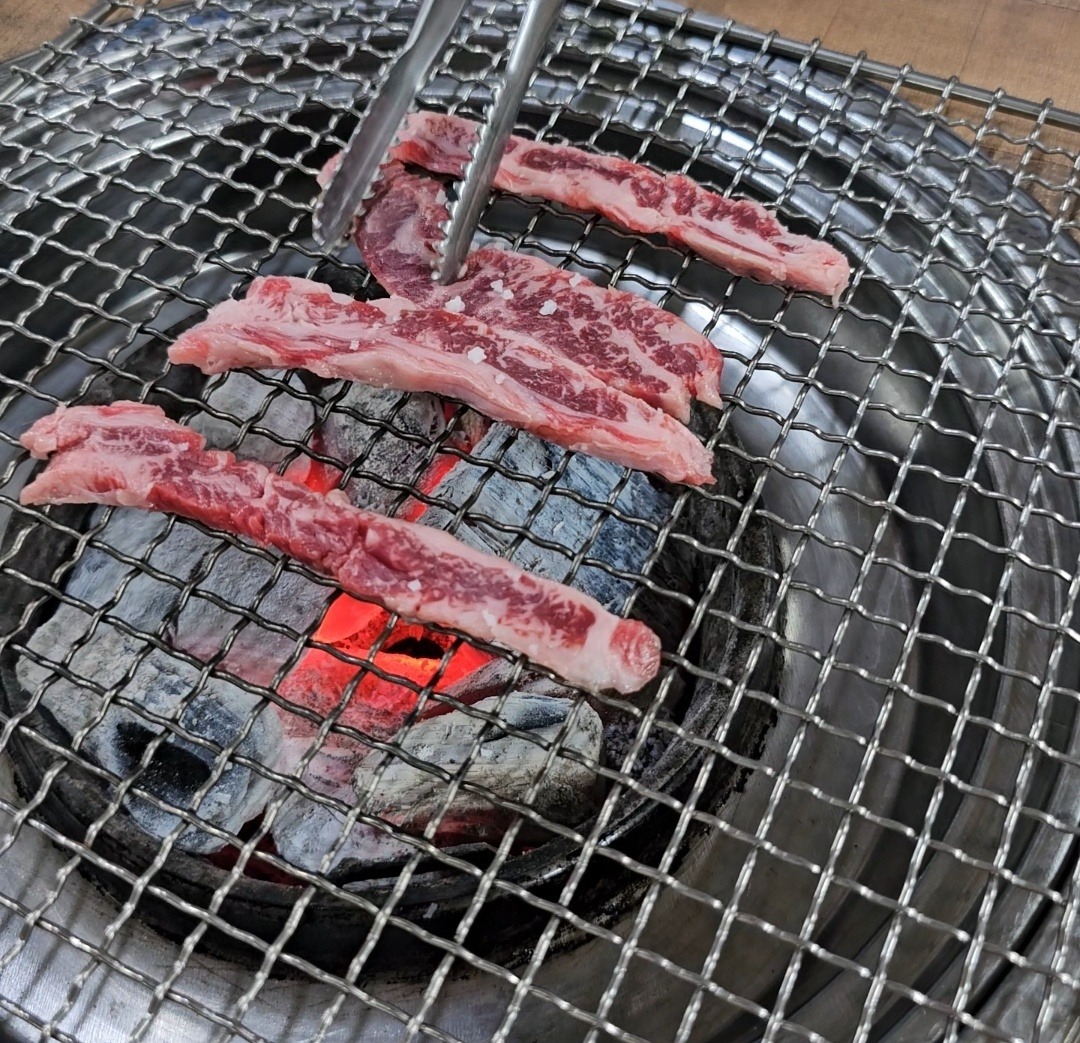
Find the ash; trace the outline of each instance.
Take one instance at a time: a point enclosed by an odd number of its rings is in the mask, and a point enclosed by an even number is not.
[[[638,719],[626,713],[618,713],[605,722],[603,732],[603,741],[606,762],[611,766],[621,768],[642,726]],[[675,738],[671,731],[653,725],[627,773],[635,778],[639,778],[647,768],[656,763]]]

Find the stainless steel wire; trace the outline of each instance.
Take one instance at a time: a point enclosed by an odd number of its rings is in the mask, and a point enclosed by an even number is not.
[[[601,501],[565,488],[568,455],[549,476],[518,474],[508,440],[489,459],[454,442],[464,411],[435,439],[408,430],[401,401],[387,416],[358,415],[341,397],[273,374],[256,377],[265,400],[241,419],[176,384],[163,354],[168,335],[256,274],[328,271],[309,228],[317,167],[347,139],[350,118],[378,86],[406,37],[412,7],[387,0],[202,0],[166,7],[118,4],[10,74],[0,93],[0,340],[0,506],[7,529],[0,578],[29,592],[28,606],[66,604],[85,613],[88,630],[47,656],[19,625],[0,637],[0,653],[45,666],[53,678],[0,720],[0,1005],[18,1039],[381,1039],[790,1040],[1067,1040],[1080,1007],[1076,905],[1080,747],[1077,728],[1080,487],[1075,340],[1080,318],[1080,249],[1074,244],[1080,168],[1076,115],[633,0],[572,2],[522,110],[528,132],[687,172],[723,191],[764,199],[801,230],[833,239],[853,259],[853,285],[837,306],[728,277],[689,254],[549,206],[497,199],[486,214],[486,235],[654,300],[706,332],[726,352],[725,408],[704,435],[751,475],[745,488],[679,493],[668,518],[640,517],[625,505],[626,477]],[[78,671],[80,649],[110,626],[138,643],[124,681],[161,650],[197,671],[188,703],[225,670],[222,659],[252,626],[293,642],[267,687],[227,675],[269,714],[291,706],[275,689],[308,647],[323,648],[368,674],[395,681],[373,660],[391,629],[359,660],[264,612],[282,577],[314,579],[299,566],[225,535],[189,574],[160,568],[153,553],[184,526],[170,520],[137,555],[115,549],[104,516],[83,529],[16,502],[29,467],[16,438],[35,415],[103,391],[211,413],[278,446],[285,463],[307,456],[384,487],[397,499],[446,508],[452,529],[483,524],[506,537],[506,554],[531,544],[563,555],[570,579],[589,568],[634,581],[636,596],[679,607],[688,619],[665,663],[722,694],[729,709],[704,733],[663,712],[678,683],[674,669],[647,705],[601,704],[633,714],[637,730],[621,760],[590,764],[608,789],[598,816],[581,828],[547,820],[526,799],[510,802],[456,772],[430,767],[448,787],[443,811],[416,837],[243,751],[257,713],[224,745]],[[291,793],[408,846],[382,892],[342,884],[322,867],[300,868],[265,845]],[[149,790],[138,773],[173,738],[205,752],[212,764],[201,794],[237,764],[277,787],[258,825],[240,837]],[[453,111],[482,112],[514,12],[500,0],[472,4],[423,101]],[[455,794],[472,792],[513,813],[511,827],[480,863],[434,841]],[[109,706],[125,707],[158,730],[129,776],[115,777],[82,748]],[[293,949],[311,913],[330,900],[370,921],[344,967],[330,970]],[[272,932],[255,933],[225,913],[254,865],[291,874],[292,899]],[[177,816],[147,865],[135,869],[104,844],[132,796]],[[103,698],[100,714],[64,744],[34,724],[51,685],[66,677]],[[202,898],[170,876],[184,830],[195,824],[236,854]],[[524,884],[510,872],[524,831],[540,824],[574,854],[550,889]],[[170,621],[195,602],[228,612],[231,626],[210,663],[169,645]],[[77,840],[44,813],[75,766],[109,795]],[[640,780],[631,766],[657,737],[695,751],[694,772],[677,794]],[[447,455],[484,468],[473,495],[455,504],[416,488],[427,464]],[[608,840],[628,796],[664,812],[662,844],[647,854]],[[450,928],[435,930],[412,906],[432,867],[468,883]],[[124,580],[98,605],[64,590],[73,563],[95,551],[124,564]],[[515,958],[494,957],[477,938],[494,901],[538,926]],[[606,518],[648,533],[652,550],[640,572],[616,569],[596,549]],[[124,621],[124,591],[149,577],[177,592],[168,617],[149,628]],[[266,581],[241,605],[203,585],[226,554],[241,552]],[[341,708],[326,717],[298,709],[313,731],[308,761],[342,735],[424,767],[394,741],[364,737],[340,721]],[[542,512],[559,503],[596,512],[583,545],[566,548],[534,531]],[[366,424],[371,440],[356,459],[335,460],[312,437],[331,415]],[[520,520],[493,520],[478,504],[487,485],[505,479],[540,491]],[[415,981],[382,973],[381,948],[400,935],[432,955]],[[753,620],[720,601],[731,576],[766,579],[773,593]],[[626,907],[602,914],[583,900],[592,874],[626,874]],[[737,674],[711,670],[701,642],[725,629],[747,644]],[[404,481],[379,475],[380,444],[393,438],[416,445],[415,472]],[[35,540],[70,537],[65,561],[42,578],[24,568]],[[696,594],[672,586],[656,568],[680,550],[697,554]],[[15,787],[11,766],[25,747],[49,763],[31,791]],[[142,919],[148,900],[188,919],[181,937],[164,937]],[[282,435],[274,412],[297,400],[311,406],[311,424]],[[733,519],[719,541],[686,522],[709,505]],[[748,554],[750,534],[765,526],[779,549],[771,562]],[[770,722],[761,746],[740,745],[744,713]],[[718,803],[709,784],[725,764],[742,774]],[[231,961],[204,949],[217,936],[247,953]],[[760,670],[778,650],[781,675],[763,689]],[[125,892],[106,896],[87,880],[94,872]],[[529,740],[501,718],[503,703],[484,721]],[[549,766],[563,752],[559,741],[541,744]],[[363,273],[350,255],[335,270]]]

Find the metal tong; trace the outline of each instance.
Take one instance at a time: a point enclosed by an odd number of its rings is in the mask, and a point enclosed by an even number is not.
[[[367,198],[403,120],[411,108],[434,63],[444,51],[455,26],[469,0],[425,0],[403,50],[354,133],[314,212],[314,231],[317,241],[328,250],[348,232],[353,220]],[[459,278],[481,214],[488,199],[494,177],[525,92],[562,6],[562,0],[526,0],[524,14],[510,51],[504,77],[496,89],[455,201],[449,203],[449,220],[444,226],[446,238],[437,248],[438,257],[433,277],[445,285]]]

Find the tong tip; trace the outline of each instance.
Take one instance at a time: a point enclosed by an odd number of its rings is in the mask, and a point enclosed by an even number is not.
[[[332,250],[344,237],[348,227],[348,222],[342,218],[339,212],[332,212],[320,201],[313,216],[312,233],[316,244],[324,250]]]
[[[561,0],[527,0],[520,25],[507,57],[505,73],[500,83],[495,85],[486,120],[479,132],[464,170],[457,200],[449,206],[449,230],[437,251],[436,278],[443,286],[456,280],[465,261],[477,226],[490,197],[496,174],[523,98],[562,6]]]

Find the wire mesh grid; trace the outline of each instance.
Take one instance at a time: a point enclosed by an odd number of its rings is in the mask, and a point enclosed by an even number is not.
[[[1077,1004],[1075,646],[1077,514],[1074,212],[1080,154],[1067,115],[660,9],[623,4],[570,5],[521,118],[529,132],[622,154],[772,203],[795,228],[830,237],[853,257],[854,283],[838,307],[727,277],[689,255],[542,205],[499,201],[486,220],[489,234],[664,304],[725,348],[725,410],[705,434],[747,476],[744,487],[680,493],[660,520],[625,507],[626,475],[600,501],[562,485],[570,455],[543,477],[508,466],[513,436],[481,458],[458,439],[469,418],[459,409],[437,437],[414,433],[402,419],[406,398],[378,417],[284,375],[252,377],[253,406],[238,418],[176,380],[163,355],[168,336],[259,272],[363,274],[354,256],[329,265],[308,238],[315,177],[405,38],[409,6],[208,3],[149,9],[116,4],[13,78],[3,103],[4,393],[0,405],[8,534],[0,574],[28,594],[3,650],[47,669],[51,678],[3,720],[0,751],[32,747],[47,765],[30,788],[0,790],[1,1010],[43,1038],[347,1039],[1047,1039],[1067,1038]],[[159,568],[154,552],[191,526],[166,521],[132,554],[108,541],[109,512],[75,523],[15,502],[29,467],[15,440],[30,420],[56,404],[104,397],[157,398],[230,424],[234,440],[262,437],[280,466],[311,458],[386,490],[391,511],[416,502],[448,510],[450,530],[484,523],[510,553],[531,543],[561,556],[569,580],[596,569],[685,614],[660,692],[642,705],[600,700],[637,722],[620,763],[596,763],[565,749],[574,714],[554,741],[539,740],[501,718],[519,663],[494,712],[459,708],[540,749],[546,764],[575,755],[608,787],[600,812],[581,829],[536,812],[537,785],[513,801],[408,754],[401,734],[381,740],[282,699],[276,688],[313,646],[355,668],[352,689],[372,674],[429,699],[462,640],[448,634],[434,677],[419,685],[378,665],[394,622],[358,657],[274,618],[265,606],[282,581],[318,582],[298,566],[221,535],[187,572]],[[318,752],[349,736],[444,778],[444,805],[418,836],[297,778]],[[396,838],[408,853],[382,890],[350,887],[278,855],[264,843],[287,796],[296,792],[339,815],[341,844],[355,822]],[[123,692],[158,650],[195,671],[188,701],[224,674],[258,706],[223,743]],[[481,106],[513,17],[506,4],[475,5],[424,102],[469,113]],[[345,964],[330,971],[291,946],[311,910],[329,898],[365,915],[365,928]],[[512,811],[511,824],[480,860],[435,842],[437,823],[460,792]],[[258,824],[239,835],[200,812],[199,801],[237,764],[275,788]],[[155,732],[129,773],[117,776],[81,748],[110,705],[122,705]],[[190,804],[166,801],[143,772],[170,736],[206,753],[211,767]],[[247,928],[222,912],[255,864],[290,875],[274,931]],[[283,773],[244,746],[274,708],[308,721],[310,748],[294,774]],[[65,742],[35,724],[34,712],[60,677],[97,693],[102,710]],[[72,836],[40,811],[74,766],[106,784],[107,801]],[[145,865],[100,842],[136,799],[173,817]],[[567,844],[564,870],[547,891],[506,874],[528,826]],[[169,625],[191,601],[207,601],[230,619],[211,662],[173,647]],[[268,684],[249,684],[220,665],[250,626],[290,644]],[[189,826],[234,851],[202,893],[168,874]],[[656,734],[695,753],[679,791],[646,785],[630,768]],[[626,793],[666,812],[649,855],[607,840]],[[433,869],[469,884],[445,928],[410,913],[417,880]],[[710,687],[726,711],[703,733],[662,712],[678,681]],[[105,625],[135,642],[112,682],[78,673],[79,653]],[[463,504],[418,488],[423,472],[443,457],[479,465],[484,476]],[[46,655],[26,625],[41,604],[80,609],[86,631]],[[128,588],[148,578],[175,592],[172,616],[133,626],[119,609]],[[65,587],[73,566],[94,551],[124,566],[120,584],[93,601]],[[608,518],[648,535],[645,563],[628,572],[595,550]],[[535,531],[540,514],[559,500],[591,511],[587,537],[569,548]],[[378,943],[400,933],[433,955],[416,980],[380,974]],[[475,505],[497,477],[538,491],[519,520],[490,518]],[[514,958],[486,954],[487,908],[510,921],[530,916],[538,927]],[[241,554],[260,582],[243,605],[204,582],[227,554]],[[365,427],[367,444],[347,461],[323,451],[311,436],[332,415]],[[731,610],[716,594],[735,573],[768,581],[757,618]],[[627,902],[602,910],[579,901],[590,873],[625,873]],[[739,634],[747,652],[730,673],[709,666],[702,632]],[[655,571],[673,546],[696,554],[697,586],[688,594]],[[391,481],[374,465],[390,440],[415,447],[411,475]],[[149,901],[188,918],[181,933],[163,937],[141,920]],[[727,512],[723,540],[681,523],[704,503]],[[37,545],[65,536],[67,552],[42,575],[26,567]],[[769,727],[764,743],[745,746],[732,735],[747,708]],[[778,556],[751,557],[746,534],[764,525]],[[231,963],[202,951],[212,935],[247,954]],[[743,769],[719,801],[712,784],[720,764]],[[282,431],[274,417],[300,402],[308,425]],[[113,884],[105,897],[85,882],[92,871]]]

